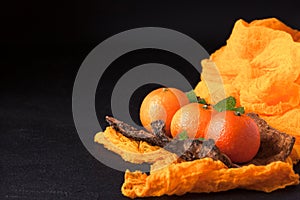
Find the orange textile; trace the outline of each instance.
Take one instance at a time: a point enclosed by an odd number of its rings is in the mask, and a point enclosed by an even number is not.
[[[280,161],[271,163],[265,166],[260,166],[250,165],[239,168],[228,168],[220,161],[214,161],[210,158],[201,159],[189,162],[177,163],[172,164],[162,169],[155,171],[151,171],[150,175],[148,175],[139,171],[133,172],[126,171],[125,176],[125,180],[122,187],[122,194],[131,198],[152,196],[173,195],[182,195],[188,192],[195,193],[203,193],[225,191],[230,189],[239,188],[263,191],[268,192],[291,185],[299,184],[299,175],[293,171],[292,165]]]
[[[238,20],[235,24],[232,33],[227,41],[227,44],[212,54],[209,61],[204,61],[203,70],[201,76],[201,82],[196,86],[195,91],[197,95],[207,99],[212,103],[220,99],[211,97],[216,90],[212,88],[213,83],[212,76],[216,77],[221,76],[222,89],[225,96],[234,96],[239,104],[244,107],[247,112],[256,112],[272,126],[277,129],[288,134],[295,136],[296,140],[295,148],[295,152],[300,152],[300,50],[300,32],[287,26],[276,18],[270,18],[268,19],[258,20],[248,23],[242,20]],[[217,68],[215,72],[210,67],[206,67],[207,62],[214,62]],[[300,157],[299,154],[293,158],[297,161]]]
[[[188,192],[200,193],[205,192],[216,192],[239,188],[269,192],[291,185],[299,184],[299,175],[293,172],[292,155],[284,162],[278,161],[262,166],[249,165],[238,168],[229,168],[220,161],[214,161],[210,158],[205,158],[198,160],[183,162],[178,162],[176,155],[165,150],[163,148],[152,146],[145,142],[135,141],[120,134],[111,127],[107,127],[104,132],[100,132],[95,135],[95,142],[101,143],[108,149],[120,155],[125,160],[134,163],[141,163],[145,162],[152,163],[151,168],[150,175],[139,171],[131,172],[127,170],[125,174],[125,179],[121,190],[124,195],[131,198],[151,196],[172,195],[181,195]]]
[[[146,163],[151,163],[164,161],[165,165],[173,162],[177,159],[177,155],[174,154],[164,149],[157,146],[152,146],[146,142],[133,140],[124,136],[120,133],[115,130],[109,125],[104,132],[97,133],[94,137],[94,141],[98,143],[103,144],[105,148],[119,155],[126,161],[137,164]]]

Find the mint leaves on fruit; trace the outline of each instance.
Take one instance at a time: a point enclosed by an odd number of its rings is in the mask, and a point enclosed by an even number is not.
[[[192,91],[186,92],[186,94],[188,98],[190,103],[194,103],[207,104],[207,101],[206,103],[205,99],[197,97],[196,92],[195,94],[194,90],[190,90]]]
[[[195,90],[190,90],[192,91],[186,92],[186,96],[188,97],[190,103],[194,103],[198,102],[197,99],[197,97],[194,91]]]
[[[181,140],[185,140],[189,139],[189,138],[188,134],[186,130],[183,131],[177,135],[176,139],[177,137],[177,139],[183,141]],[[197,140],[203,141],[206,139],[201,137],[196,139],[199,139]]]
[[[188,134],[186,130],[182,131],[182,132],[178,134],[178,139],[180,140],[184,140],[188,139]]]
[[[236,99],[234,97],[230,96],[220,101],[212,107],[216,110],[216,111],[221,112],[228,110],[234,111],[243,114],[245,113],[244,107],[237,107],[236,109]]]

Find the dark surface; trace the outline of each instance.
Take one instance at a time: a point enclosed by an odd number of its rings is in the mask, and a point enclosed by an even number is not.
[[[145,3],[118,1],[113,2],[97,1],[67,2],[43,1],[32,5],[25,1],[10,5],[11,9],[2,8],[1,18],[5,20],[2,24],[0,43],[3,50],[1,63],[0,96],[0,181],[1,199],[128,199],[122,196],[120,190],[123,180],[123,173],[105,166],[91,156],[82,144],[76,131],[72,116],[72,88],[76,74],[83,60],[92,49],[106,38],[125,30],[138,27],[151,26],[170,28],[186,34],[200,43],[210,54],[225,43],[236,20],[242,18],[248,21],[255,19],[275,16],[292,27],[300,29],[300,15],[298,1],[290,1],[266,3],[249,3],[232,4],[227,1],[220,4],[216,2],[183,1],[179,3],[171,1]],[[188,194],[181,197],[174,196],[170,197],[165,196],[158,199],[300,199],[300,186],[293,186],[268,194],[254,191],[236,190],[212,194]],[[127,58],[119,64],[121,68],[125,64],[133,66],[154,59],[171,66],[181,65],[185,67],[185,62],[171,55],[163,54],[159,56],[153,52],[137,54],[135,59]],[[107,98],[98,98],[97,109],[99,117],[105,114],[102,109],[109,112],[109,95],[109,84],[99,91]],[[132,116],[136,116],[136,107],[132,107]],[[295,170],[299,173],[299,164]],[[136,92],[141,95],[141,91]]]
[[[120,189],[123,182],[123,172],[117,171],[105,166],[91,156],[86,150],[82,144],[77,134],[72,120],[71,103],[71,98],[63,95],[53,96],[41,93],[31,94],[5,94],[0,101],[0,107],[1,111],[0,116],[1,125],[0,129],[1,135],[0,147],[1,165],[1,181],[2,193],[0,199],[22,199],[26,200],[39,199],[120,199],[127,199],[121,195]],[[268,194],[260,192],[241,190],[235,190],[226,192],[207,194],[188,194],[181,197],[173,196],[164,196],[158,199],[234,199],[238,200],[249,199],[299,199],[300,195],[300,186],[292,186],[285,189],[279,190]]]

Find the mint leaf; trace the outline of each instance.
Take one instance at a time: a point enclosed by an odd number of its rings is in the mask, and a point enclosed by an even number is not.
[[[236,105],[236,101],[234,97],[230,96],[222,100],[213,106],[213,107],[216,111],[220,112],[228,110],[232,110],[234,109]]]
[[[188,134],[186,130],[182,131],[179,135],[178,133],[178,136],[177,136],[179,140],[184,140],[188,139]]]
[[[200,138],[202,137],[198,138],[198,140],[203,141],[206,139],[204,138]]]
[[[202,104],[207,105],[207,103],[204,98],[198,98],[198,103]]]
[[[238,113],[243,114],[245,113],[244,107],[239,107],[231,109],[236,112],[240,112]]]
[[[216,111],[221,112],[228,110],[238,112],[236,113],[244,114],[245,112],[244,107],[237,107],[236,109],[235,105],[236,107],[236,101],[234,97],[230,96],[222,100],[213,106],[213,107]]]
[[[203,104],[207,105],[207,103],[204,98],[197,97],[196,92],[195,94],[194,90],[190,90],[192,91],[186,92],[186,96],[188,97],[190,103],[196,103]]]
[[[196,95],[194,91],[195,90],[190,90],[192,91],[186,92],[186,96],[188,97],[190,103],[194,103],[198,102],[197,96]]]

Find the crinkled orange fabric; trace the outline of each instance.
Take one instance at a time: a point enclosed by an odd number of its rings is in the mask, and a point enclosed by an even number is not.
[[[281,131],[296,137],[296,141],[294,153],[294,159],[300,159],[300,153],[295,157],[295,152],[300,152],[300,32],[287,26],[276,18],[269,18],[271,19],[256,20],[250,23],[240,20],[236,22],[226,45],[221,48],[211,55],[211,59],[216,65],[223,82],[226,96],[234,96],[239,104],[245,107],[246,111],[258,113],[264,119],[272,126]],[[206,77],[202,73],[201,78],[202,80],[195,89],[197,95],[207,99],[212,100],[207,84]],[[203,71],[207,70],[203,65]]]
[[[125,160],[134,163],[138,163],[147,162],[152,163],[151,168],[150,175],[138,171],[134,172],[125,172],[125,179],[121,190],[124,195],[133,198],[137,197],[170,195],[175,194],[180,195],[189,192],[215,192],[229,190],[235,188],[240,188],[264,191],[267,192],[286,187],[286,186],[299,184],[299,176],[294,173],[292,166],[292,160],[290,156],[285,162],[274,162],[265,166],[259,166],[251,165],[238,168],[228,168],[220,161],[214,161],[208,158],[188,162],[176,163],[177,156],[159,147],[152,146],[145,142],[141,142],[135,141],[124,136],[116,131],[111,127],[107,127],[105,131],[97,133],[94,138],[95,142],[101,143],[108,149],[120,155]]]
[[[173,162],[177,159],[177,155],[174,154],[162,148],[155,146],[150,145],[146,142],[140,141],[136,141],[132,139],[126,137],[112,128],[112,127],[108,126],[104,132],[100,132],[95,135],[94,140],[96,142],[104,145],[105,148],[116,153],[122,157],[126,161],[137,164],[144,163],[150,163],[159,162],[163,161],[166,165]]]
[[[287,163],[278,161],[264,166],[259,166],[251,165],[240,168],[227,168],[221,161],[214,161],[210,158],[201,159],[189,162],[177,163],[156,171],[152,171],[150,175],[148,175],[139,171],[133,172],[126,171],[125,176],[125,180],[122,187],[122,193],[126,196],[131,198],[152,196],[173,195],[182,195],[188,192],[194,193],[209,192],[215,192],[224,191],[236,188],[240,188],[268,192],[291,185],[299,184],[299,175],[294,173],[291,165]]]

